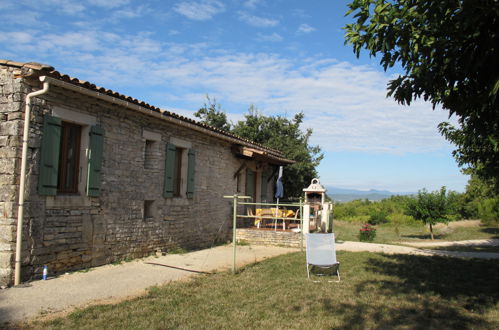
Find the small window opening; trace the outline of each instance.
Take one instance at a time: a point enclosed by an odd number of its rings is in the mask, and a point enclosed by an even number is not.
[[[145,200],[144,203],[144,220],[146,219],[150,219],[154,218],[155,214],[154,204],[154,200]]]

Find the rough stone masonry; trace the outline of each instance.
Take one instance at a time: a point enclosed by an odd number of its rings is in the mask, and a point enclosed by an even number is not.
[[[234,143],[211,135],[108,102],[56,86],[51,86],[48,93],[33,99],[28,154],[28,168],[22,252],[22,268],[23,280],[39,276],[44,265],[48,266],[50,275],[148,255],[180,247],[187,249],[208,247],[216,240],[227,240],[230,228],[231,210],[230,201],[222,196],[244,192],[245,183],[244,168],[255,172],[254,193],[258,200],[266,189],[271,196],[272,185],[261,182],[262,173],[273,169],[275,165],[260,159],[237,157],[233,151]],[[13,279],[22,136],[24,121],[24,98],[29,93],[42,88],[38,76],[44,73],[18,64],[6,65],[0,65],[0,211],[0,285],[11,284]],[[74,194],[40,195],[37,189],[40,172],[40,158],[45,115],[62,116],[64,121],[93,121],[104,129],[100,197],[90,197],[81,192]],[[165,199],[163,192],[165,169],[166,145],[172,141],[195,151],[195,168],[194,193],[192,198],[186,198],[184,190],[180,196]],[[87,157],[84,143],[86,137],[82,135],[81,166]],[[85,167],[80,166],[80,185],[84,185]],[[180,183],[185,186],[184,173]]]

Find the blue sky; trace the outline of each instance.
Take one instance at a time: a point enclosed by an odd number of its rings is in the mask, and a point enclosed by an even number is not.
[[[24,62],[34,61],[52,65],[59,71],[142,100],[159,107],[190,116],[205,103],[205,94],[216,99],[234,122],[241,118],[252,103],[264,114],[292,116],[302,110],[305,114],[304,127],[313,129],[312,144],[320,145],[326,156],[318,168],[322,183],[344,188],[363,189],[384,189],[397,192],[414,191],[424,188],[435,190],[444,185],[453,190],[463,191],[468,178],[461,174],[451,155],[452,147],[437,131],[437,123],[448,120],[447,112],[420,101],[408,107],[399,106],[394,100],[386,98],[386,85],[401,69],[395,68],[385,73],[375,58],[364,55],[357,59],[349,46],[344,46],[342,27],[352,19],[345,16],[347,1],[313,0],[174,0],[170,1],[96,0],[81,1],[73,0],[0,0],[0,58]]]

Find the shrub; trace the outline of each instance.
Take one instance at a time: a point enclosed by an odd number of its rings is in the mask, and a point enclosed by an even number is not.
[[[372,225],[376,225],[386,223],[388,222],[388,212],[382,209],[375,209],[375,210],[371,212],[370,217],[368,221],[368,223]]]
[[[369,242],[373,241],[376,235],[376,228],[367,223],[362,226],[359,232],[359,240],[362,241],[367,241]]]
[[[498,223],[499,219],[499,198],[489,198],[483,200],[479,202],[478,207],[478,215],[484,224],[490,225],[496,223]]]

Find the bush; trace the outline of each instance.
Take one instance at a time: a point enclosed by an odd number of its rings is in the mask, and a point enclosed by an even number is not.
[[[358,216],[354,216],[348,217],[341,219],[341,220],[349,222],[365,223],[366,222],[369,220],[369,216],[364,215],[360,215]]]
[[[392,213],[394,214],[390,214],[387,218],[389,222],[395,224],[399,225],[403,224],[412,225],[419,225],[419,222],[417,221],[411,216],[401,213]]]
[[[361,228],[359,232],[359,240],[362,241],[366,241],[370,242],[373,241],[376,236],[376,229],[372,226],[369,224],[364,224]]]
[[[371,211],[370,219],[369,217],[368,223],[372,225],[376,225],[386,223],[388,222],[388,212],[382,209],[375,209],[372,213]]]
[[[484,224],[494,224],[499,222],[499,198],[489,198],[483,200],[479,202],[478,207],[478,215]]]

